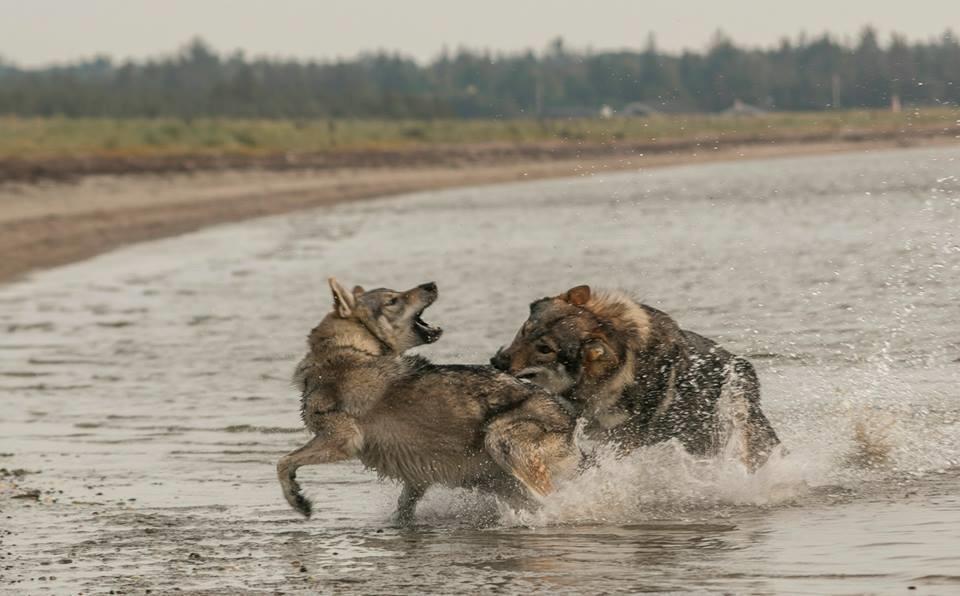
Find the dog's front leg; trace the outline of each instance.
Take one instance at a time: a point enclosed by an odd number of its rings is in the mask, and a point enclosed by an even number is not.
[[[415,511],[417,504],[425,493],[427,487],[407,481],[404,483],[402,491],[398,501],[398,507],[394,517],[395,522],[399,525],[404,526],[410,525],[413,521]]]
[[[303,466],[336,462],[356,457],[362,446],[362,434],[352,417],[339,412],[327,415],[320,425],[319,431],[307,444],[284,456],[278,461],[277,468],[278,477],[286,500],[296,510],[309,519],[312,512],[312,505],[309,499],[302,495],[300,486],[296,479],[297,469]]]

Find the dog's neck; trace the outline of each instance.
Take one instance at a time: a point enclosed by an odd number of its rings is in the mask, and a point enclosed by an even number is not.
[[[383,341],[370,332],[368,328],[359,321],[352,319],[344,319],[332,313],[327,315],[319,325],[311,331],[308,342],[311,350],[315,357],[327,357],[351,353],[360,357],[376,358],[396,355]]]
[[[647,422],[665,414],[675,398],[676,384],[681,380],[688,365],[683,337],[678,325],[666,313],[637,304],[634,313],[643,313],[642,325],[622,325],[627,331],[627,338],[624,343],[625,352],[623,362],[614,375],[601,379],[581,378],[570,392],[584,402],[584,416],[593,422],[596,428],[607,430],[631,420]]]

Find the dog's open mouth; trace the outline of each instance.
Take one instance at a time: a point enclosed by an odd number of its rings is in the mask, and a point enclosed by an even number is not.
[[[422,317],[423,311],[422,309],[413,319],[414,327],[422,339],[427,343],[432,343],[438,340],[444,331],[440,327],[432,326],[425,322]]]

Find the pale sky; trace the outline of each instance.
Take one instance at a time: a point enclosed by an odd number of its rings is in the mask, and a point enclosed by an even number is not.
[[[718,27],[739,43],[756,46],[775,44],[782,36],[829,31],[841,36],[854,36],[867,23],[874,25],[885,40],[893,30],[914,39],[928,39],[950,27],[960,34],[960,1],[956,0],[660,0],[656,1],[616,0],[273,0],[0,0],[0,56],[26,67],[69,61],[102,53],[118,58],[155,56],[170,53],[198,35],[220,51],[244,50],[247,54],[323,59],[353,56],[364,50],[398,50],[422,61],[434,57],[444,45],[499,50],[540,49],[559,34],[573,47],[597,49],[642,48],[649,32],[654,32],[662,49],[704,48]]]

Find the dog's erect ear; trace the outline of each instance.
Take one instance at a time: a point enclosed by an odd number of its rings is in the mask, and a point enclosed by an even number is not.
[[[591,294],[591,288],[587,285],[581,285],[570,289],[560,298],[572,305],[577,306],[582,306],[590,300]]]
[[[351,315],[356,306],[354,295],[347,291],[336,279],[331,277],[328,281],[333,295],[334,307],[338,315],[342,318],[346,318]]]
[[[359,298],[363,293],[364,295],[365,291],[363,287],[358,285],[353,288],[352,292],[354,297]]]

